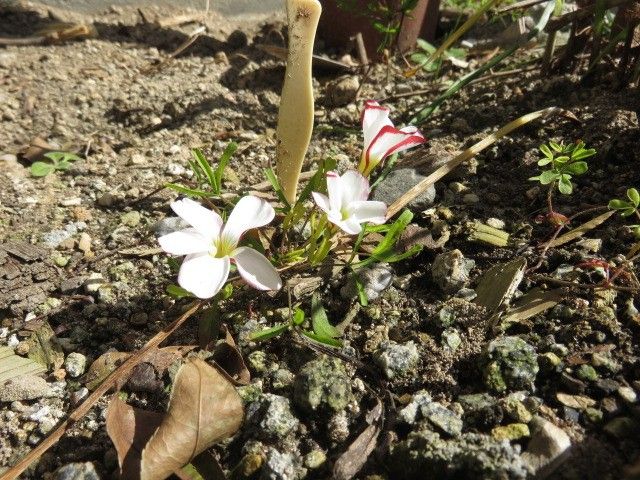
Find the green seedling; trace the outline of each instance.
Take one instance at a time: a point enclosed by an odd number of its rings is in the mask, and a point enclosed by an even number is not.
[[[82,159],[78,155],[68,152],[53,151],[43,155],[50,161],[37,161],[32,164],[30,168],[31,175],[37,177],[44,177],[57,170],[62,171],[68,170],[71,166],[71,162]]]
[[[418,39],[417,44],[418,50],[411,55],[411,60],[415,63],[419,64],[424,71],[428,73],[433,73],[439,71],[442,65],[443,59],[448,60],[455,64],[458,61],[464,60],[467,52],[462,48],[449,48],[443,53],[443,57],[439,57],[431,61],[429,61],[437,49],[434,45],[422,39]]]
[[[635,188],[629,188],[626,192],[627,199],[612,199],[608,204],[609,208],[618,212],[623,217],[628,217],[634,215],[640,220],[640,213],[639,209],[640,205],[640,192]],[[629,226],[632,230],[635,236],[640,237],[640,224],[639,224]]]
[[[528,179],[539,182],[543,185],[549,185],[556,186],[561,194],[570,195],[573,191],[573,185],[571,181],[571,177],[584,174],[588,169],[587,162],[583,160],[594,155],[597,151],[594,149],[586,149],[584,142],[580,141],[574,144],[565,145],[561,143],[550,142],[539,147],[545,158],[538,160],[538,166],[548,168],[539,175]]]

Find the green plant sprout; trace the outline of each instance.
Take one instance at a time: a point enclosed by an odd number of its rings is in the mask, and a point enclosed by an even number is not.
[[[467,51],[463,48],[450,48],[444,51],[443,56],[436,58],[432,61],[429,61],[437,49],[434,45],[422,39],[417,39],[417,46],[418,50],[411,55],[410,58],[413,62],[419,64],[424,71],[428,73],[438,72],[442,66],[443,58],[450,61],[455,64],[466,57]]]
[[[640,213],[639,209],[640,205],[640,192],[635,188],[629,188],[626,192],[627,199],[612,199],[608,204],[609,209],[617,211],[622,217],[628,217],[634,215],[640,220]],[[629,226],[636,237],[640,237],[640,224],[637,224]]]
[[[221,195],[223,188],[222,186],[224,171],[238,147],[236,143],[230,142],[221,155],[218,161],[218,165],[213,168],[200,149],[192,149],[192,153],[193,159],[188,162],[195,178],[195,185],[191,187],[182,184],[174,183],[166,183],[166,187],[190,197],[209,198],[218,197]]]
[[[50,161],[36,161],[31,165],[30,170],[31,175],[37,177],[44,177],[57,170],[62,171],[69,170],[72,161],[82,160],[78,155],[69,152],[53,151],[43,154]]]
[[[573,185],[571,181],[572,176],[583,175],[588,169],[587,162],[583,160],[593,155],[596,153],[595,149],[586,149],[584,142],[580,141],[576,143],[565,145],[561,143],[549,142],[548,145],[544,144],[540,146],[540,150],[545,156],[537,162],[538,166],[543,167],[548,166],[548,169],[543,171],[540,175],[529,178],[532,181],[537,181],[543,185],[550,185],[552,190],[557,186],[558,191],[563,194],[568,195],[573,192]]]

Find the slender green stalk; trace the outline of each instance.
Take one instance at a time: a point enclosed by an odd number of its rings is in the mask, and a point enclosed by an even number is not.
[[[545,27],[554,10],[555,6],[555,2],[549,2],[544,11],[538,23],[529,34],[499,55],[498,55],[476,70],[468,74],[456,82],[445,92],[427,107],[417,113],[408,123],[413,125],[417,125],[424,122],[448,99],[454,95],[473,80],[498,64],[511,55],[522,46],[538,36]]]

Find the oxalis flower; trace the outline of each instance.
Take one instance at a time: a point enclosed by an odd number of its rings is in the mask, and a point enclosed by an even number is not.
[[[384,224],[387,208],[384,202],[367,200],[370,193],[369,182],[362,174],[354,170],[349,170],[341,176],[332,171],[327,172],[326,180],[328,196],[317,192],[312,192],[313,197],[319,208],[326,212],[328,220],[350,235],[358,235],[362,229],[361,223],[368,222],[376,224]]]
[[[266,225],[273,220],[275,213],[271,205],[265,201],[255,196],[245,196],[236,204],[225,225],[218,214],[187,198],[172,202],[171,207],[176,214],[192,226],[190,228],[163,235],[158,240],[163,250],[173,255],[186,255],[179,272],[178,282],[181,287],[200,298],[210,298],[217,294],[228,279],[231,261],[235,264],[239,273],[248,284],[259,290],[276,290],[281,288],[282,284],[280,276],[268,259],[254,249],[238,245],[243,233],[251,229]]]
[[[375,101],[366,101],[364,110],[362,114],[362,119],[364,146],[358,170],[366,176],[381,162],[387,157],[425,142],[426,140],[416,127],[410,126],[396,129],[389,117],[389,109],[381,106]]]

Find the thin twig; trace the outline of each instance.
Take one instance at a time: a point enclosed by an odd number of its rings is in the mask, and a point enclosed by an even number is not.
[[[157,347],[198,310],[202,305],[203,301],[195,301],[189,309],[168,326],[153,337],[139,350],[126,360],[103,381],[87,398],[81,405],[72,412],[68,416],[55,430],[16,464],[0,476],[0,480],[14,480],[22,473],[38,458],[50,448],[78,421],[97,403],[99,399],[121,380],[131,373],[134,367],[140,363],[151,350]]]
[[[533,274],[530,279],[556,284],[562,286],[570,287],[593,290],[604,290],[611,289],[635,294],[640,293],[640,289],[631,287],[628,287],[606,284],[595,285],[578,283],[554,278],[538,274]]]

